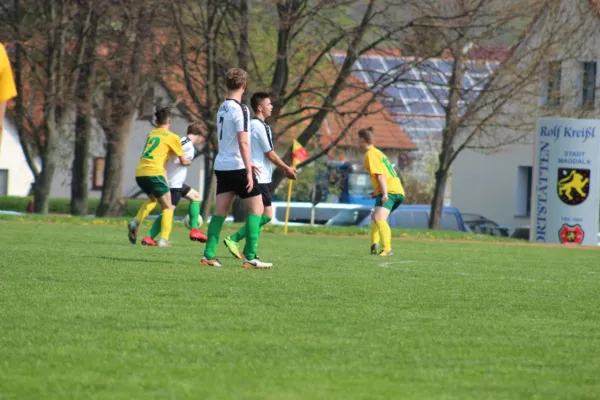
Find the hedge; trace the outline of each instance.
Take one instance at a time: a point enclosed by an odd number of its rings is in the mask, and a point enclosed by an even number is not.
[[[0,210],[10,211],[27,212],[28,205],[32,200],[31,196],[26,197],[10,196],[0,196]],[[49,202],[49,214],[70,214],[70,199],[62,198],[51,198]],[[134,217],[140,207],[145,201],[145,199],[126,199],[123,217]],[[187,214],[188,205],[188,201],[183,199],[176,208],[174,215],[182,217]],[[88,215],[94,215],[100,199],[91,197],[88,201]],[[160,208],[157,206],[152,214],[159,214]],[[211,205],[211,214],[214,210],[214,205]]]

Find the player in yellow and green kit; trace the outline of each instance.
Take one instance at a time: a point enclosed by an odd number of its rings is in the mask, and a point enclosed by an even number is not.
[[[392,255],[391,242],[391,230],[387,222],[390,213],[402,204],[405,194],[404,189],[398,176],[391,163],[385,154],[373,146],[374,138],[374,133],[372,128],[365,128],[358,131],[360,147],[365,151],[364,160],[364,167],[370,175],[372,184],[374,191],[372,194],[376,201],[374,210],[372,214],[372,237],[371,254],[377,254],[380,256],[388,256]],[[378,246],[380,239],[383,245],[383,250],[378,253]]]
[[[181,141],[179,136],[169,131],[169,127],[171,123],[171,113],[169,107],[157,107],[155,114],[157,127],[148,134],[146,144],[136,170],[136,181],[139,187],[148,195],[149,199],[140,208],[135,219],[128,224],[128,236],[131,243],[135,245],[137,238],[137,228],[155,207],[158,202],[162,208],[161,231],[161,237],[158,242],[158,247],[169,247],[170,243],[168,241],[172,226],[174,208],[171,201],[170,189],[165,176],[165,164],[172,154],[176,155],[182,165],[190,165],[191,161],[184,156]]]

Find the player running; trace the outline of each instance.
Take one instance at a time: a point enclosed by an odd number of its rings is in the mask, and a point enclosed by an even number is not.
[[[208,226],[208,238],[201,264],[211,266],[222,266],[216,256],[216,251],[222,226],[229,211],[236,195],[240,197],[245,203],[249,212],[246,222],[246,243],[243,253],[244,259],[242,267],[247,268],[268,269],[272,267],[271,263],[263,262],[256,257],[259,236],[261,216],[264,210],[257,179],[254,175],[251,163],[249,128],[250,115],[247,106],[241,103],[242,96],[246,88],[247,72],[238,68],[231,68],[226,75],[227,97],[218,110],[217,118],[218,151],[215,161],[215,172],[217,183],[216,208]]]
[[[198,223],[198,218],[200,211],[200,193],[186,185],[184,182],[186,178],[188,167],[181,164],[177,156],[171,156],[167,163],[166,170],[170,188],[171,202],[175,209],[182,197],[190,201],[188,212],[190,219],[190,240],[205,243],[207,238],[206,235],[199,230]],[[195,151],[195,146],[205,143],[205,138],[202,132],[202,125],[198,122],[192,122],[187,129],[187,135],[181,138],[181,143],[184,155],[188,159],[193,160]],[[142,245],[157,246],[154,238],[158,237],[161,231],[161,226],[162,216],[159,216],[154,222],[148,235],[142,239]]]
[[[271,221],[273,215],[272,206],[272,197],[270,188],[270,184],[272,179],[272,167],[271,162],[284,170],[285,175],[290,179],[296,179],[296,170],[286,165],[274,151],[272,133],[271,127],[265,123],[265,119],[271,116],[273,107],[268,93],[262,92],[256,92],[251,99],[251,105],[256,117],[251,120],[250,125],[251,149],[251,164],[260,168],[260,173],[257,175],[258,187],[261,194],[264,210],[260,220],[260,228]],[[245,224],[233,235],[224,239],[224,244],[235,257],[242,259],[243,257],[239,250],[239,242],[247,236],[247,230]]]
[[[155,114],[157,128],[153,129],[148,135],[145,147],[136,170],[136,181],[139,187],[148,195],[149,199],[140,208],[135,219],[128,224],[128,236],[131,243],[135,245],[137,238],[137,231],[140,224],[155,207],[158,201],[162,209],[160,238],[157,245],[161,247],[170,247],[171,245],[168,241],[172,226],[174,208],[171,202],[170,189],[166,179],[164,165],[172,154],[177,157],[182,165],[190,165],[191,161],[183,155],[183,150],[179,136],[169,131],[169,127],[172,122],[170,108],[157,106]]]
[[[385,154],[373,146],[375,136],[372,128],[365,128],[358,131],[360,147],[365,151],[364,160],[364,166],[370,175],[371,180],[374,191],[372,194],[376,201],[374,210],[372,214],[372,237],[371,254],[382,256],[389,256],[393,255],[391,247],[391,230],[387,222],[387,219],[392,211],[402,204],[405,193],[399,177]],[[378,253],[378,245],[381,237],[383,246],[383,250]]]

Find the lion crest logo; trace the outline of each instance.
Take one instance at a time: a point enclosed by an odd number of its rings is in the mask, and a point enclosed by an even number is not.
[[[584,202],[587,198],[589,193],[590,171],[589,169],[578,169],[558,168],[558,178],[557,187],[558,195],[562,202],[568,205],[578,205]]]
[[[584,236],[584,232],[582,228],[579,224],[573,225],[563,224],[559,231],[559,239],[561,244],[575,244],[579,245],[583,242]]]

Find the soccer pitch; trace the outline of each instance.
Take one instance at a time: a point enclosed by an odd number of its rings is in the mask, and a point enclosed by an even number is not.
[[[481,243],[394,240],[394,258],[368,256],[369,240],[363,237],[333,237],[263,233],[258,255],[275,265],[271,271],[243,270],[221,244],[218,255],[225,268],[199,266],[203,245],[187,241],[187,231],[179,226],[172,231],[173,248],[147,248],[127,242],[125,227],[93,225],[0,221],[0,399],[355,399],[595,399],[600,397],[600,251]]]

